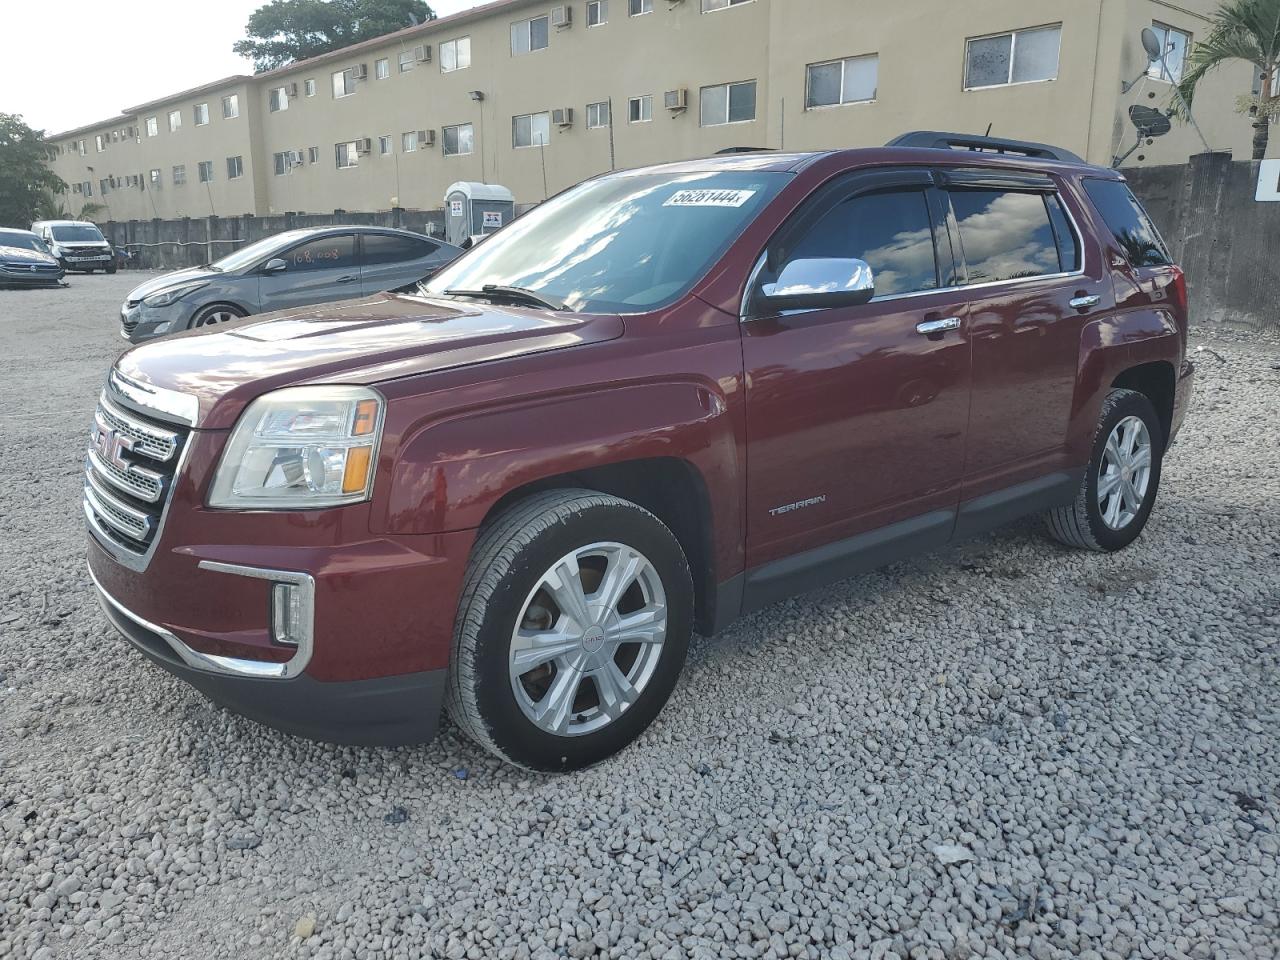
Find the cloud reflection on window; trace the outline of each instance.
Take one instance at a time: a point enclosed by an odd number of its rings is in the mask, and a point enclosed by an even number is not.
[[[950,194],[958,221],[970,283],[999,281],[1057,273],[1061,268],[1054,234],[1042,196],[1038,194],[980,190],[956,190]]]

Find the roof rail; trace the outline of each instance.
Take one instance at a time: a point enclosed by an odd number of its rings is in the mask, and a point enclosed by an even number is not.
[[[1084,162],[1079,156],[1063,148],[1039,143],[977,135],[928,131],[914,131],[903,134],[889,142],[886,146],[960,150],[1020,155],[1025,157],[1055,160],[1063,162],[1076,163]]]
[[[717,150],[715,155],[730,155],[760,152],[774,152],[773,148],[752,146],[733,146]]]

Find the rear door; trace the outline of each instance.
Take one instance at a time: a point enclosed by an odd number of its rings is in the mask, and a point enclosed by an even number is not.
[[[356,297],[361,294],[360,269],[356,254],[355,236],[349,233],[320,236],[297,244],[279,255],[286,263],[285,269],[274,273],[260,272],[259,287],[262,312]]]
[[[398,233],[380,233],[370,232],[360,234],[361,254],[361,289],[366,295],[405,286],[426,278],[435,268],[435,255],[440,245],[427,239]]]

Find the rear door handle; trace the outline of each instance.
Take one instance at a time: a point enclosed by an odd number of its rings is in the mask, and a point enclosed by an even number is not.
[[[353,282],[359,279],[357,275],[346,275],[338,278],[335,282],[341,284]]]
[[[916,325],[917,333],[927,336],[932,336],[959,329],[962,321],[957,316],[923,321]]]
[[[1073,309],[1080,310],[1088,309],[1097,306],[1101,300],[1100,296],[1096,295],[1085,295],[1083,296],[1078,296],[1070,300],[1069,304]]]

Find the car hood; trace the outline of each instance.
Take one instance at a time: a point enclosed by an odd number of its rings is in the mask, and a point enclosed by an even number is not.
[[[203,267],[194,267],[167,273],[151,279],[135,287],[128,295],[126,299],[131,303],[139,301],[145,297],[181,283],[193,281],[212,279],[221,276],[220,272]]]
[[[428,299],[392,294],[382,294],[358,300],[310,306],[241,320],[146,343],[128,351],[115,366],[124,377],[139,384],[195,395],[199,403],[198,427],[211,429],[229,428],[247,403],[269,390],[306,383],[368,384],[462,366],[614,339],[623,333],[623,320],[615,315],[579,315],[461,301]]]
[[[42,252],[26,248],[6,245],[0,245],[0,263],[28,266],[32,264],[37,264],[57,266],[57,259]]]

